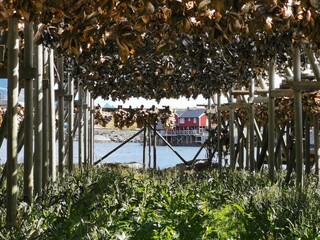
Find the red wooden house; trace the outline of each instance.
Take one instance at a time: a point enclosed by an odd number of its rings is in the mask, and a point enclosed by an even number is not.
[[[178,120],[176,124],[176,125],[179,130],[199,130],[204,128],[208,125],[206,113],[205,115],[205,109],[189,109],[185,111],[178,117]]]
[[[185,110],[176,112],[176,121],[174,129],[171,131],[160,130],[160,125],[158,129],[162,135],[167,141],[173,145],[197,145],[203,143],[208,136],[207,131],[205,131],[206,126],[208,126],[208,122],[205,109],[189,109]]]

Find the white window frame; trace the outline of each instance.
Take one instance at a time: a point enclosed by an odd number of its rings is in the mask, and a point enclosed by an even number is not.
[[[179,122],[180,124],[184,124],[185,123],[185,119],[184,118],[180,118]]]

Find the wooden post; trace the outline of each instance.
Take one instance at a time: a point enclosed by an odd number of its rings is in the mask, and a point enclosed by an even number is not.
[[[86,167],[88,167],[89,162],[88,157],[89,156],[88,151],[88,122],[89,118],[88,109],[88,90],[86,87],[84,90],[84,101],[85,101],[83,106],[84,108],[84,162]]]
[[[73,148],[73,137],[74,119],[74,113],[73,115],[74,109],[74,81],[69,71],[68,74],[68,171],[71,172],[73,171],[73,157],[74,153]]]
[[[35,103],[34,101],[35,108],[34,112],[35,128],[35,137],[34,135],[35,140],[34,145],[35,143],[34,154],[34,191],[36,195],[41,195],[42,191],[42,169],[43,153],[42,151],[43,147],[43,143],[42,139],[43,135],[43,116],[42,112],[43,108],[43,88],[42,84],[43,78],[43,45],[38,45],[35,49],[36,54],[35,55],[35,59],[37,71],[37,75],[35,83]],[[41,24],[37,26],[38,30],[41,26]]]
[[[286,152],[285,151],[286,157],[286,166],[287,164],[286,168],[288,168],[290,157],[291,150],[290,149],[291,145],[290,147],[291,142],[290,139],[291,138],[290,135],[291,132],[290,131],[291,127],[290,129],[290,123],[287,123],[286,126],[286,131],[285,136],[286,134],[285,138],[286,146],[284,149]]]
[[[83,100],[84,96],[83,91],[83,87],[81,83],[79,83],[78,88],[79,99],[80,103],[78,107],[79,125],[78,129],[78,133],[79,141],[78,139],[79,148],[78,146],[79,156],[79,166],[80,172],[82,169],[82,164],[84,161],[84,140],[83,121]]]
[[[294,128],[294,121],[291,121],[289,125],[288,123],[287,135],[287,139],[289,150],[289,159],[287,163],[287,172],[285,180],[286,183],[289,183],[291,174],[294,168],[295,158],[295,153],[294,138],[293,140],[294,132],[293,134]]]
[[[320,81],[320,71],[319,67],[317,63],[317,61],[311,49],[310,49],[306,47],[305,46],[304,51],[306,54],[312,69],[315,77],[317,81]]]
[[[59,62],[57,63],[58,69],[59,78],[58,89],[59,93],[58,102],[58,150],[59,148],[58,155],[59,162],[58,167],[60,176],[61,178],[64,174],[65,162],[65,153],[66,155],[64,136],[64,97],[65,93],[64,82],[64,75],[63,58],[59,57],[57,61]]]
[[[154,123],[153,136],[153,167],[155,171],[157,167],[157,144],[156,137],[157,139],[156,130],[157,123]]]
[[[267,154],[268,144],[268,129],[267,127],[268,123],[266,123],[264,127],[263,125],[263,142],[260,144],[262,144],[261,149],[259,156],[259,158],[257,160],[257,169],[260,170],[261,170],[262,166],[264,165]]]
[[[277,171],[281,171],[282,160],[281,157],[281,148],[284,132],[285,134],[285,128],[280,129],[280,127],[279,126],[279,131],[277,131],[278,134],[276,147],[275,150],[275,163],[276,169]]]
[[[246,133],[244,141],[244,147],[245,145],[244,149],[246,150],[245,159],[245,169],[248,170],[250,169],[250,156],[249,152],[250,152],[249,146],[250,142],[249,140],[250,136],[250,130],[249,123],[246,122],[245,124],[246,128]]]
[[[89,111],[90,115],[90,122],[89,126],[90,132],[89,130],[90,134],[89,139],[90,139],[89,144],[89,148],[90,154],[89,159],[90,157],[90,165],[93,166],[94,160],[94,112],[93,114],[94,106],[94,101],[92,97],[91,92],[89,95],[90,103],[90,107]]]
[[[44,61],[44,65],[43,86],[43,108],[42,112],[43,116],[43,133],[42,142],[43,140],[42,147],[43,145],[42,152],[43,159],[42,170],[42,186],[45,186],[49,179],[49,154],[48,156],[49,150],[49,130],[48,132],[49,126],[49,111],[48,113],[49,107],[49,103],[48,105],[49,99],[49,62],[48,49],[44,47],[43,55]]]
[[[33,79],[25,79],[24,85],[25,93],[25,101],[24,130],[25,134],[24,141],[24,197],[28,203],[32,203],[33,199],[33,139]],[[24,52],[24,66],[26,69],[33,68],[33,23],[25,23],[24,34],[25,45]]]
[[[305,173],[308,174],[310,173],[311,169],[310,152],[310,119],[308,115],[306,115],[305,124]]]
[[[237,116],[235,123],[236,123],[237,128],[237,133],[238,137],[237,146],[237,156],[236,163],[238,160],[239,168],[240,169],[244,169],[244,143],[245,139],[244,132],[244,125],[243,123],[242,125]]]
[[[254,148],[254,133],[255,129],[254,120],[254,105],[253,101],[254,97],[254,89],[255,87],[254,78],[251,78],[250,80],[249,97],[249,101],[248,101],[250,105],[249,106],[249,133],[248,138],[249,142],[247,151],[249,152],[250,168],[250,172],[254,172],[255,171],[255,167]]]
[[[234,127],[235,115],[234,110],[235,109],[231,108],[229,110],[229,129],[230,153],[230,159],[231,169],[234,170],[235,170],[236,165],[235,158],[235,144],[234,140],[235,136],[234,131]],[[231,95],[232,90],[231,88],[230,93],[229,103],[232,103],[234,98],[233,95],[232,93]]]
[[[295,147],[296,169],[296,176],[297,188],[302,191],[304,185],[303,180],[303,144],[302,137],[303,139],[302,116],[302,100],[301,91],[299,90],[294,90],[294,111],[295,133]],[[300,48],[298,45],[294,47],[293,60],[293,69],[294,77],[293,81],[296,82],[301,82],[301,63]]]
[[[282,128],[277,124],[275,122],[275,133],[277,134],[276,141],[276,146],[274,152],[275,163],[275,167],[276,171],[281,171],[282,169],[281,150],[281,146],[285,146],[285,143],[283,139],[285,131],[285,127],[282,127]]]
[[[256,160],[256,170],[258,170],[258,161],[261,150],[262,143],[261,141],[257,141],[256,146],[256,154],[255,152]],[[258,129],[260,133],[260,128],[258,128]]]
[[[148,167],[150,170],[151,166],[151,147],[152,143],[151,136],[151,129],[148,123],[148,161],[149,159],[148,163]]]
[[[17,149],[18,141],[18,128],[17,107],[18,103],[19,81],[19,47],[18,24],[18,20],[15,16],[9,19],[8,53],[8,68],[7,72],[8,80],[8,108],[7,110],[8,114],[7,151],[7,212],[6,219],[8,227],[12,227],[16,225],[17,209],[17,198],[18,194],[17,175],[17,163],[18,153]]]
[[[244,169],[245,168],[244,165],[244,154],[245,142],[245,138],[241,137],[239,143],[240,146],[239,151],[239,167],[240,169]]]
[[[218,141],[218,164],[219,172],[221,175],[222,167],[222,147],[221,136],[222,132],[221,125],[222,127],[221,111],[222,110],[218,109],[218,116],[217,115],[218,127],[217,131]],[[221,93],[218,93],[217,96],[217,104],[218,108],[221,106]]]
[[[211,139],[212,138],[212,134],[211,129],[212,131],[211,124],[211,120],[212,122],[211,115],[212,117],[211,113],[209,113],[208,116],[208,139]],[[209,151],[208,156],[209,154],[208,158],[210,166],[212,165],[212,160],[213,156],[211,155],[213,155],[212,150],[210,147],[208,150]],[[211,107],[211,98],[208,98],[208,105],[207,110],[208,108],[210,112]]]
[[[315,173],[317,176],[319,180],[320,177],[320,171],[319,173],[320,167],[320,156],[319,139],[319,117],[320,116],[316,115],[314,117],[314,146],[315,154],[314,158],[315,164]]]
[[[56,179],[56,126],[55,95],[55,83],[54,62],[54,52],[51,48],[49,51],[49,142],[49,175],[53,181],[57,180]]]
[[[275,128],[275,100],[271,93],[275,88],[275,65],[274,60],[270,60],[269,73],[269,94],[268,115],[268,151],[269,155],[268,162],[268,170],[269,178],[273,183],[274,181],[274,175],[275,161],[274,146],[275,140],[274,142],[275,136],[274,130]]]
[[[147,141],[146,143],[147,139],[147,128],[148,127],[144,126],[143,139],[143,170],[145,170],[146,164],[146,149]]]

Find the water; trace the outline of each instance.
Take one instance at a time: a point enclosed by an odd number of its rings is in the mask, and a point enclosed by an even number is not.
[[[139,143],[127,143],[119,149],[106,158],[100,163],[113,163],[117,162],[120,163],[137,162],[142,163],[143,159],[143,145]],[[157,166],[161,169],[174,166],[177,164],[182,162],[178,156],[167,146],[157,146]],[[115,148],[120,145],[120,143],[100,142],[96,142],[94,145],[94,161],[98,160],[105,155]],[[184,147],[178,146],[173,148],[187,161],[192,160],[193,158],[200,148],[201,147]],[[0,150],[0,164],[4,164],[6,162],[7,156],[6,142],[5,139]],[[78,142],[74,141],[74,163],[78,163]],[[201,159],[206,157],[206,152],[204,148],[197,158]],[[18,157],[18,162],[21,163],[23,162],[23,148]],[[151,168],[153,165],[153,147],[151,147]],[[146,148],[146,164],[148,164],[148,148]]]
[[[142,163],[143,157],[143,148],[142,144],[138,143],[128,143],[106,158],[103,162],[106,163],[115,162],[119,162],[123,163],[135,161],[136,162]],[[182,163],[179,157],[167,146],[157,146],[156,153],[157,151],[157,166],[161,169],[174,166],[178,163]],[[120,144],[114,143],[95,143],[95,159],[99,159],[105,155]],[[192,160],[195,155],[198,151],[200,147],[184,147],[178,146],[173,148],[187,161]],[[198,157],[200,159],[205,157],[206,151],[203,149]],[[151,149],[151,166],[153,166],[153,146]],[[149,160],[148,153],[148,148],[146,148],[146,159],[147,165]]]

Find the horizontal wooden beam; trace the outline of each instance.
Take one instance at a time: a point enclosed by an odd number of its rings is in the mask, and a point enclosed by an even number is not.
[[[242,102],[235,102],[233,103],[229,103],[225,105],[222,105],[220,108],[220,110],[222,106],[228,106],[228,107],[233,109],[238,108],[246,108],[250,106],[250,103]],[[219,106],[218,109],[219,110]]]
[[[217,111],[228,111],[232,108],[227,104],[225,105],[217,106]]]
[[[299,82],[294,82],[293,84],[293,88],[294,90],[303,91],[315,91],[320,90],[320,82],[316,81],[303,81]]]
[[[236,96],[239,95],[249,95],[249,90],[232,90],[232,92],[231,93]],[[266,89],[255,89],[254,94],[257,95],[264,94],[268,93],[268,90]]]
[[[253,99],[253,103],[268,103],[269,101],[269,97],[265,97],[260,96],[256,97]]]
[[[280,97],[292,97],[293,95],[293,89],[276,89],[272,90],[270,94],[272,98],[273,97],[275,98]]]
[[[22,79],[31,79],[36,77],[36,72],[37,74],[36,68],[23,68],[23,67],[19,69],[19,78]],[[7,68],[0,68],[0,78],[8,78],[7,73]]]

